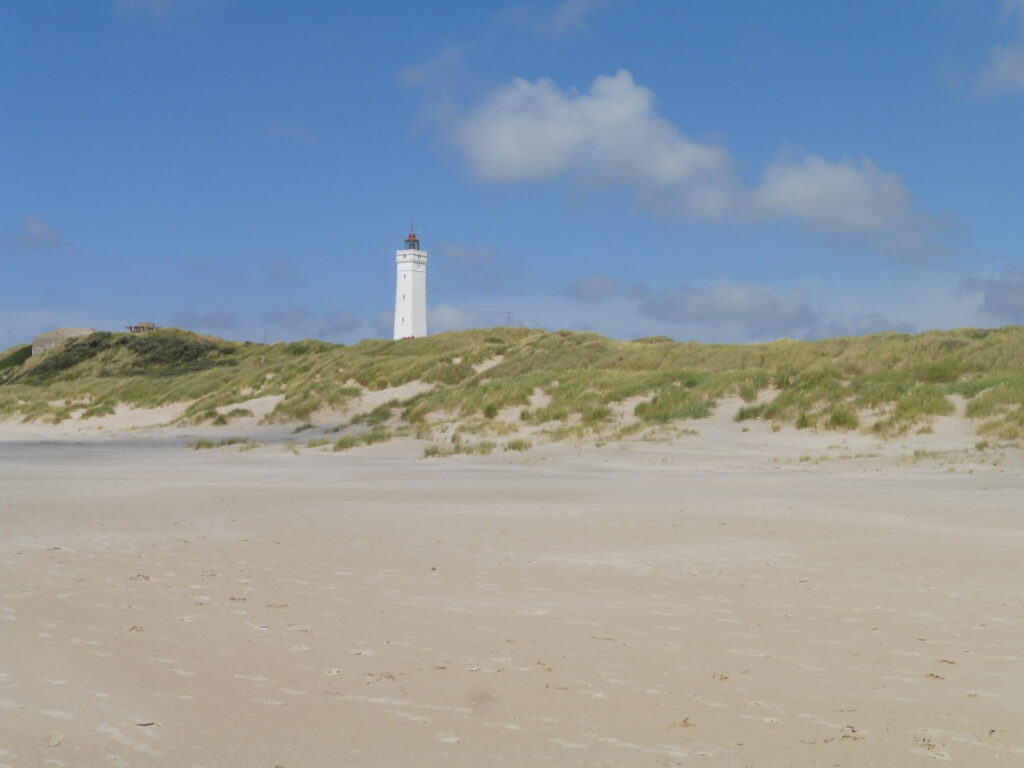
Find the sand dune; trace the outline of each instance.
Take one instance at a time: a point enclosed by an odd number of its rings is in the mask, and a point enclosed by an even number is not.
[[[1024,528],[1020,524],[1022,453],[1017,449],[979,450],[961,421],[936,425],[935,434],[884,443],[862,434],[821,434],[736,425],[723,413],[675,440],[594,446],[542,445],[527,453],[421,461],[422,443],[406,440],[338,454],[305,449],[297,457],[273,442],[252,452],[185,450],[186,431],[165,430],[84,437],[0,429],[0,766],[244,766],[715,765],[915,765],[941,759],[972,766],[1024,764]]]

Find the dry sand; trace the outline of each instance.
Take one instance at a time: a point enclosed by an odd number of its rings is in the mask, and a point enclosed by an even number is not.
[[[470,766],[501,765],[658,766],[910,766],[945,759],[964,766],[1024,765],[1024,540],[1021,450],[974,450],[976,439],[956,418],[938,423],[934,434],[885,443],[861,435],[741,428],[725,412],[675,440],[588,447],[542,444],[530,452],[421,461],[423,443],[407,440],[341,453],[284,450],[285,432],[260,434],[271,444],[255,450],[187,450],[182,431],[103,429],[87,435],[59,428],[0,426],[0,766]]]

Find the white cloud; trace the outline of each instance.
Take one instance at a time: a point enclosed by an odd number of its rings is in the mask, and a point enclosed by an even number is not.
[[[561,36],[571,32],[585,31],[589,30],[587,16],[594,11],[604,7],[607,3],[603,0],[562,0],[553,10],[547,19],[542,22],[540,28],[543,33],[553,36]]]
[[[17,239],[19,245],[25,248],[37,248],[61,244],[62,236],[41,217],[37,215],[27,215],[21,221],[21,232]]]
[[[913,333],[917,330],[914,325],[908,322],[894,321],[879,313],[864,313],[855,315],[847,319],[821,322],[809,329],[806,338],[812,339],[833,338],[843,336],[859,336],[894,331],[901,333]]]
[[[961,282],[956,292],[960,296],[976,296],[980,298],[978,311],[998,321],[1024,324],[1024,270],[1017,268],[1009,268],[996,278],[970,278]]]
[[[644,298],[648,295],[649,291],[647,287],[640,283],[624,284],[610,277],[602,275],[590,275],[571,283],[565,290],[565,294],[571,298],[582,301],[594,302],[616,297],[622,297],[633,300]]]
[[[520,267],[514,262],[504,257],[495,250],[479,244],[465,246],[449,241],[438,244],[431,285],[446,297],[455,294],[470,295],[491,294],[500,289],[507,290],[522,283],[524,278]]]
[[[596,301],[614,296],[618,291],[619,286],[617,281],[612,278],[601,275],[591,275],[583,278],[569,285],[566,290],[566,294],[572,298],[587,301]]]
[[[752,337],[783,333],[802,336],[818,319],[818,314],[811,305],[808,293],[803,289],[793,289],[781,294],[770,287],[722,282],[713,286],[702,288],[683,286],[676,290],[662,292],[641,303],[637,309],[638,313],[650,316],[669,325],[698,323],[707,324],[722,323],[739,325]]]
[[[993,92],[1013,90],[1024,90],[1024,0],[1003,0],[1007,15],[1015,13],[1019,14],[1020,29],[1018,33],[1018,39],[1009,45],[993,47],[990,53],[988,67],[981,73],[980,84],[985,91]]]
[[[563,92],[548,78],[532,82],[519,78],[491,93],[482,103],[468,113],[457,128],[455,139],[477,176],[492,181],[520,181],[575,173],[600,181],[627,181],[656,186],[685,182],[705,176],[716,177],[728,172],[730,164],[728,153],[718,146],[691,141],[654,111],[654,93],[636,84],[628,71],[621,70],[613,76],[602,75],[594,80],[589,93]]]
[[[616,75],[596,77],[588,92],[564,91],[547,78],[531,82],[518,78],[494,91],[456,120],[452,138],[476,176],[490,182],[515,182],[567,176],[588,183],[626,184],[633,187],[641,204],[659,214],[718,220],[794,219],[806,228],[846,241],[857,242],[895,252],[916,254],[936,249],[932,234],[938,227],[931,217],[916,210],[912,195],[896,174],[880,169],[868,158],[829,161],[815,154],[777,159],[766,167],[760,186],[748,187],[738,179],[729,150],[716,144],[693,141],[656,111],[654,92],[635,83],[629,71],[620,70]]]
[[[476,292],[492,292],[499,287],[499,274],[504,271],[504,265],[494,250],[478,245],[465,247],[452,242],[446,242],[439,245],[440,257],[435,274],[437,284],[445,288],[456,290],[468,290]]]
[[[506,306],[512,313],[510,322],[503,313],[478,306],[446,304],[431,308],[428,314],[429,333],[507,325],[533,328],[587,330],[622,339],[664,334],[677,339],[692,339],[707,343],[743,343],[772,340],[782,337],[809,339],[866,334],[887,331],[914,332],[916,327],[939,327],[912,307],[908,311],[915,323],[891,319],[861,300],[841,309],[832,297],[813,296],[803,287],[780,289],[760,285],[720,283],[715,285],[685,286],[653,295],[639,296],[630,293],[630,286],[606,277],[601,282],[584,280],[576,284],[591,285],[599,297],[566,302],[567,290],[555,295],[534,295],[508,299]],[[390,324],[382,335],[390,338]]]
[[[347,310],[333,310],[326,313],[324,317],[324,325],[317,332],[318,336],[334,337],[349,334],[363,326],[363,321],[359,316],[352,312]]]
[[[885,229],[901,223],[912,214],[912,198],[896,174],[879,171],[868,158],[858,163],[847,158],[833,164],[816,155],[809,155],[798,161],[776,161],[767,167],[761,185],[753,193],[754,213],[771,218],[796,218],[805,221],[812,227],[826,231],[857,232]]]
[[[461,267],[482,268],[491,268],[498,261],[496,251],[477,244],[467,247],[451,242],[444,242],[439,247],[444,256],[453,264]]]
[[[40,216],[35,214],[31,214],[23,217],[17,230],[13,232],[0,231],[0,251],[9,249],[13,251],[29,251],[58,246],[63,243],[62,235]]]
[[[394,315],[393,311],[381,311],[373,320],[371,325],[376,337],[389,339],[392,338],[394,327]],[[431,330],[428,325],[428,330]]]
[[[588,15],[608,5],[607,0],[563,0],[557,4],[541,9],[531,5],[516,5],[507,7],[500,12],[499,19],[505,25],[529,30],[548,37],[561,37],[574,32],[584,32],[590,29]]]
[[[817,155],[809,154],[800,159],[780,159],[767,166],[761,183],[750,195],[752,216],[770,219],[795,219],[807,228],[830,236],[834,241],[855,244],[862,242],[882,250],[899,253],[930,255],[944,250],[932,235],[941,227],[940,223],[915,208],[912,195],[896,174],[878,169],[868,157],[857,160],[846,158],[831,163]]]
[[[982,75],[982,84],[987,91],[1024,90],[1024,43],[1018,43],[1008,46],[998,46],[993,49],[990,57],[991,61],[989,66]]]
[[[307,309],[294,306],[286,310],[271,310],[265,313],[262,319],[264,323],[284,330],[286,335],[307,334],[312,333],[315,337],[335,341],[352,341],[352,332],[364,326],[364,322],[360,316],[348,310],[332,310],[320,315]]]
[[[467,45],[451,45],[446,47],[437,55],[417,64],[410,64],[399,70],[396,76],[399,83],[407,87],[416,87],[432,89],[441,89],[447,87],[457,76],[461,72],[465,55],[471,48]]]
[[[430,334],[452,331],[459,331],[474,328],[486,327],[495,323],[487,323],[481,314],[468,310],[461,309],[450,304],[442,304],[428,308],[428,330]]]
[[[266,323],[283,328],[294,329],[300,328],[306,326],[315,316],[313,312],[297,307],[293,307],[287,310],[271,310],[265,313],[263,318]]]
[[[815,300],[803,286],[780,290],[767,286],[723,282],[707,286],[684,286],[652,295],[646,284],[626,284],[606,276],[593,275],[570,284],[563,293],[581,303],[561,304],[562,313],[554,316],[550,308],[539,315],[545,318],[544,327],[586,328],[623,338],[662,334],[714,342],[744,342],[773,339],[782,336],[808,339],[876,333],[887,331],[914,332],[912,323],[891,320],[878,312],[861,310],[849,315],[832,303]],[[599,313],[590,307],[600,302]]]

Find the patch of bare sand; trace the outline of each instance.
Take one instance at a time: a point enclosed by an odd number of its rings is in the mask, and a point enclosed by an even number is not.
[[[70,417],[55,425],[41,422],[23,422],[19,420],[9,420],[0,422],[0,439],[47,439],[103,433],[113,433],[164,426],[172,424],[181,418],[190,403],[182,402],[151,408],[136,408],[122,404],[118,405],[113,414],[85,418],[81,418],[83,411],[77,410]]]
[[[484,765],[506,759],[516,764],[633,765],[925,765],[936,759],[977,767],[1024,762],[1024,592],[1024,535],[1018,522],[1023,452],[1003,450],[1000,462],[958,471],[883,455],[815,464],[797,459],[835,445],[836,435],[793,430],[745,432],[723,414],[673,442],[605,448],[547,445],[535,453],[422,461],[410,440],[335,453],[189,451],[168,441],[0,442],[0,746],[0,761],[15,765]]]
[[[636,395],[624,399],[620,402],[610,404],[610,408],[615,419],[619,427],[624,427],[632,425],[639,421],[635,414],[635,410],[638,405],[651,399],[648,395]]]
[[[402,401],[431,390],[434,385],[417,380],[393,387],[377,390],[368,390],[358,398],[352,400],[347,408],[346,413],[356,414],[368,412],[380,406],[393,400]]]

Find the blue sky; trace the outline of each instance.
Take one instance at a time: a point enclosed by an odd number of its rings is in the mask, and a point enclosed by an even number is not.
[[[1024,323],[1024,0],[626,2],[622,0],[568,0],[507,5],[457,1],[364,3],[210,0],[14,0],[0,8],[0,350],[60,325],[112,329],[143,320],[256,342],[312,337],[347,343],[391,334],[396,251],[413,221],[428,255],[428,318],[431,332],[504,324],[592,330],[623,339],[648,335],[725,342]]]

